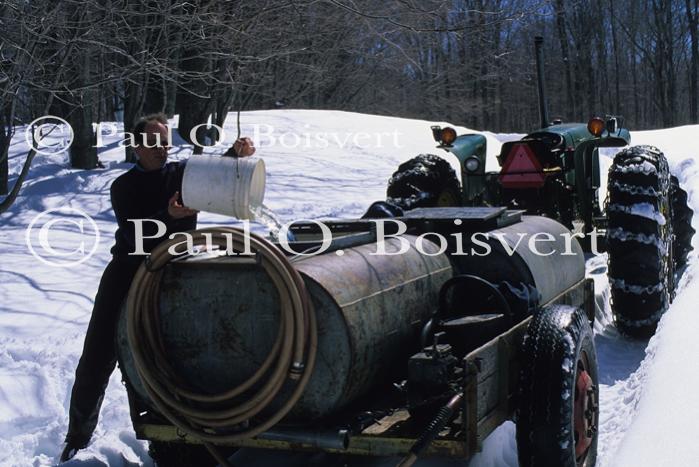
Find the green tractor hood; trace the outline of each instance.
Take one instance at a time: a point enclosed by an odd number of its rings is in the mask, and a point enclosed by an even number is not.
[[[566,148],[576,148],[582,144],[591,144],[596,147],[622,147],[630,144],[631,137],[629,131],[625,128],[620,128],[613,132],[605,132],[602,136],[598,137],[592,135],[588,129],[587,124],[583,123],[568,123],[564,124],[555,124],[536,131],[524,137],[523,140],[534,138],[546,134],[559,135],[564,138]]]

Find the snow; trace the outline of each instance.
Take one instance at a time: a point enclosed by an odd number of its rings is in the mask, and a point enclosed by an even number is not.
[[[621,467],[641,465],[668,466],[687,466],[699,464],[699,444],[691,440],[696,432],[696,421],[699,416],[699,408],[694,399],[699,382],[696,359],[699,354],[699,341],[696,334],[697,329],[696,304],[699,300],[699,287],[686,287],[673,304],[673,312],[663,317],[656,335],[652,338],[647,350],[647,368],[641,396],[637,402],[636,420],[628,431],[610,465]],[[696,274],[696,264],[687,274],[690,278]]]
[[[632,172],[633,173],[641,173],[646,175],[655,174],[657,170],[654,165],[647,161],[644,161],[640,164],[636,164],[627,166],[623,166],[615,168],[615,172],[626,173]]]
[[[650,245],[654,245],[661,251],[666,252],[667,246],[657,235],[649,235],[627,231],[622,228],[613,228],[607,230],[607,234],[608,238],[618,239],[622,241],[633,241],[644,244]]]
[[[0,466],[42,466],[55,464],[67,426],[67,411],[74,375],[99,278],[108,261],[115,225],[108,192],[112,180],[128,169],[115,136],[104,129],[106,145],[100,153],[105,169],[86,171],[68,169],[67,154],[38,155],[17,201],[9,211],[1,215],[0,312]],[[675,303],[663,317],[657,334],[648,344],[619,336],[611,321],[605,255],[587,260],[587,275],[595,280],[598,314],[594,329],[599,364],[601,416],[598,466],[698,465],[697,424],[699,405],[691,398],[699,384],[699,341],[695,336],[699,321],[694,305],[699,298],[694,255]],[[257,139],[258,153],[265,160],[268,176],[265,203],[285,222],[299,218],[355,217],[361,215],[372,202],[384,198],[386,182],[399,163],[422,152],[442,154],[459,172],[456,157],[434,148],[429,125],[448,123],[403,119],[334,111],[279,110],[246,112],[241,117],[243,132]],[[109,384],[94,441],[68,465],[98,466],[151,465],[146,444],[135,439],[119,374],[116,370]],[[699,172],[691,146],[698,126],[633,133],[633,144],[653,144],[666,152],[671,168],[689,192],[689,202],[698,213]],[[58,252],[69,253],[82,241],[87,252],[94,246],[96,252],[78,267],[56,267],[34,258],[25,243],[26,230],[36,216],[47,209],[61,209],[53,214],[65,222],[55,225],[60,234],[52,245]],[[469,461],[420,461],[417,465],[517,466],[514,423],[506,422],[484,441],[483,451]],[[11,185],[18,175],[27,150],[22,127],[18,129],[10,151]],[[487,170],[497,170],[495,157],[502,143],[522,136],[485,133],[488,145]],[[176,137],[170,160],[185,159],[192,151]],[[96,243],[87,223],[80,224],[80,210],[93,218],[102,237]],[[201,214],[200,227],[233,222],[220,215]],[[602,149],[603,185],[615,148]],[[395,465],[396,459],[364,459],[360,465]],[[227,119],[228,142],[235,137],[235,114]],[[221,154],[223,146],[206,152]],[[460,134],[470,130],[455,126]]]
[[[622,212],[656,221],[660,225],[665,225],[666,221],[664,215],[657,210],[651,203],[635,203],[634,205],[628,206],[616,204],[610,204],[608,207],[609,210]]]

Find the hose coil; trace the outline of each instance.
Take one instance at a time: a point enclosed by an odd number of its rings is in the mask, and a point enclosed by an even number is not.
[[[151,253],[148,263],[144,262],[136,273],[127,298],[127,335],[137,372],[149,397],[160,414],[185,433],[206,443],[228,443],[251,438],[271,428],[287,414],[299,399],[313,372],[317,349],[317,331],[315,314],[303,280],[298,272],[279,249],[259,236],[234,228],[217,227],[186,232],[192,236],[194,248],[214,248],[253,253],[278,290],[280,298],[280,319],[277,337],[270,352],[262,364],[250,378],[238,386],[217,394],[198,392],[180,378],[169,363],[159,326],[159,303],[160,285],[164,267],[172,260],[181,256],[174,247],[182,243],[179,239],[162,242]],[[293,389],[280,408],[261,415],[285,385],[293,384]]]

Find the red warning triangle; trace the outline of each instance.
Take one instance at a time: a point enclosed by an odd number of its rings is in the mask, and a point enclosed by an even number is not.
[[[513,145],[500,173],[499,180],[501,184],[504,188],[540,188],[544,185],[546,177],[539,162],[530,146],[525,143]]]

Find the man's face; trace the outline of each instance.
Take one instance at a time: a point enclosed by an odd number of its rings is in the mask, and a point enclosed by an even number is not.
[[[168,150],[170,143],[168,139],[168,129],[164,124],[157,122],[150,122],[146,124],[144,131],[145,135],[145,145],[141,144],[143,140],[143,135],[135,135],[136,141],[140,144],[134,149],[138,156],[141,166],[146,170],[155,170],[163,167],[167,160]]]

